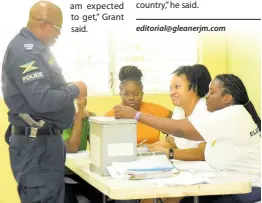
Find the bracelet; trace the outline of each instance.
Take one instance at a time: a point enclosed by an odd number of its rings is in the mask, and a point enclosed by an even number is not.
[[[174,159],[174,151],[171,147],[169,150],[169,159]]]
[[[134,118],[137,122],[141,114],[141,112],[137,111],[135,115],[135,118]]]

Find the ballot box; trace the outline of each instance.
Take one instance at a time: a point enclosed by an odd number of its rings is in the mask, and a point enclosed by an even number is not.
[[[132,119],[116,119],[113,117],[89,117],[90,127],[90,170],[99,174],[105,176],[109,175],[107,168],[109,166],[114,162],[122,162],[135,161],[137,158],[137,141],[136,120]]]

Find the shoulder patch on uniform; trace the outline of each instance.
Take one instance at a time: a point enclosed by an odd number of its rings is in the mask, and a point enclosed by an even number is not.
[[[36,62],[34,61],[32,61],[30,62],[20,66],[20,68],[24,68],[25,69],[22,74],[24,74],[32,71],[38,69],[38,67],[32,65]]]
[[[28,50],[32,50],[34,48],[34,44],[24,44],[24,48]]]

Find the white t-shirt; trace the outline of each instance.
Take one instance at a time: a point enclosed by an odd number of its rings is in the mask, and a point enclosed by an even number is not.
[[[260,187],[260,175],[261,171],[260,167],[261,151],[261,134],[256,124],[249,113],[243,105],[232,105],[234,106],[227,107],[221,110],[214,112],[203,121],[199,120],[191,120],[192,124],[205,140],[207,143],[205,150],[205,161],[212,167],[221,170],[231,170],[246,174],[251,174],[257,176],[256,180],[252,179],[252,184]]]
[[[201,98],[197,103],[192,113],[188,118],[188,120],[205,120],[206,117],[211,113],[207,111],[206,102],[207,101],[203,98]],[[175,143],[178,148],[180,149],[197,148],[199,143],[202,143],[198,141],[187,140],[187,139],[175,137],[174,140]],[[172,117],[172,119],[180,120],[181,119],[185,119],[185,113],[182,107],[175,107]]]

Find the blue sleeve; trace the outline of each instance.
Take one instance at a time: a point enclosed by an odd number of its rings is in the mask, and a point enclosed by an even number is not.
[[[79,95],[79,89],[74,85],[68,85],[64,82],[63,86],[56,84],[64,80],[60,68],[50,68],[43,62],[43,58],[40,53],[34,53],[25,53],[14,62],[11,67],[14,79],[17,85],[25,98],[33,110],[40,113],[53,112],[60,111],[65,107],[73,104],[73,100]]]

